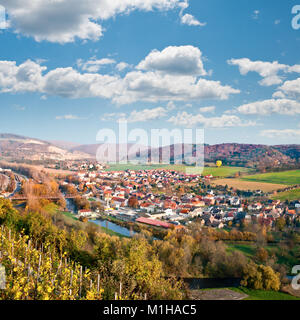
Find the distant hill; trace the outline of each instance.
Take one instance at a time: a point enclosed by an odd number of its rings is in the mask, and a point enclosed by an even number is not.
[[[79,146],[81,145],[78,143],[71,142],[67,141],[49,140],[51,141],[47,141],[52,144],[53,144],[53,145],[66,150],[70,150]]]
[[[205,161],[207,163],[222,160],[224,164],[235,166],[243,166],[264,169],[273,168],[291,168],[300,167],[300,145],[285,145],[273,146],[250,144],[226,143],[227,144],[209,145],[204,145]],[[151,150],[151,158],[148,147],[140,146],[141,151],[136,160],[155,162],[154,159],[159,162],[164,151],[164,155],[169,150],[171,159],[174,163],[182,161],[183,155],[184,145],[173,145]],[[83,145],[70,149],[73,151],[77,150],[78,151],[90,154],[91,156],[96,157],[97,149],[101,145],[97,144],[91,145]],[[190,152],[185,152],[185,159],[189,161],[196,155],[193,149],[196,146],[189,145]],[[131,154],[131,159],[135,156]],[[127,147],[130,148],[131,144]]]
[[[222,160],[225,165],[248,167],[257,168],[261,170],[289,168],[300,168],[300,145],[277,145],[273,146],[250,144],[226,143],[227,144],[208,145],[204,145],[205,163],[213,163],[217,160]],[[0,157],[22,160],[66,160],[95,159],[98,150],[101,144],[92,144],[80,145],[74,142],[58,141],[53,141],[49,142],[37,139],[11,134],[0,134]],[[185,161],[194,161],[195,151],[195,145],[173,145],[160,148],[155,148],[151,150],[151,158],[149,148],[141,145],[138,146],[139,151],[135,150],[132,152],[132,144],[128,144],[129,155],[130,159],[141,160],[145,162],[159,162],[162,154],[169,150],[171,161],[177,163],[182,161],[184,152],[189,147],[189,152],[185,152]],[[118,148],[125,145],[116,145],[118,159]],[[116,147],[111,144],[111,148]],[[109,159],[110,162],[115,159]]]
[[[205,146],[205,157],[206,161],[215,161],[218,159],[222,160],[224,163],[232,165],[252,167],[269,168],[298,167],[300,164],[300,145],[270,146],[264,145],[242,144],[230,143],[228,144],[222,144],[209,146]]]
[[[101,147],[101,144],[92,144],[88,145],[81,145],[71,149],[69,150],[74,152],[76,151],[81,152],[88,154],[94,158],[96,158],[99,147]],[[118,145],[109,144],[110,148],[116,148],[117,152],[117,159],[119,159],[119,151],[118,151],[120,147],[125,147],[126,149],[126,145],[121,145],[117,144]],[[137,146],[141,152],[144,150],[148,150],[148,147],[141,145],[137,145]],[[127,146],[128,150],[134,145],[132,144],[128,144]],[[114,158],[109,159],[109,161],[115,160],[114,159]]]
[[[33,138],[26,137],[13,134],[0,134],[0,156],[3,158],[17,160],[32,160],[30,161],[39,160],[74,160],[81,159],[90,158],[90,155],[77,151],[71,152],[63,148],[57,146],[49,142]]]

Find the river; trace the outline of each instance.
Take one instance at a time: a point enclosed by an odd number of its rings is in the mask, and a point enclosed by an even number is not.
[[[134,231],[130,231],[130,230],[124,227],[122,227],[112,222],[104,220],[91,220],[89,221],[100,226],[108,229],[115,232],[127,237],[132,237],[135,233]]]

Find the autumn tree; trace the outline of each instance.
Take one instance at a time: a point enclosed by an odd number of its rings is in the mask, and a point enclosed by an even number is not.
[[[243,280],[241,281],[241,285],[250,288],[257,290],[268,290],[279,291],[281,285],[280,280],[280,274],[276,272],[269,266],[257,265],[252,262],[252,263],[246,265],[243,271]]]

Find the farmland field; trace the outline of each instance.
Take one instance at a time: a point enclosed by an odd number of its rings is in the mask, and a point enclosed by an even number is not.
[[[213,182],[214,185],[220,185],[224,186],[228,185],[229,188],[231,188],[248,191],[249,190],[254,191],[258,190],[262,190],[264,192],[272,192],[276,190],[284,189],[285,188],[289,186],[281,184],[276,184],[261,182],[251,181],[247,181],[240,179],[219,179],[214,181]]]
[[[261,174],[243,177],[242,180],[247,181],[260,182],[277,184],[290,185],[295,185],[300,184],[300,170],[294,170],[292,171],[288,171],[271,173]]]
[[[196,167],[182,165],[178,164],[173,165],[163,164],[136,164],[138,165],[132,164],[111,164],[109,168],[106,169],[106,171],[114,171],[135,170],[135,171],[142,170],[151,170],[160,169],[173,170],[183,172],[187,169],[188,174],[188,169],[190,169],[190,173],[197,172]],[[214,167],[205,167],[202,174],[205,175],[212,175],[215,177],[225,177],[234,176],[237,172],[245,173],[249,173],[250,169],[245,168],[241,167],[231,167],[225,166],[220,168]],[[199,169],[203,169],[200,166]]]

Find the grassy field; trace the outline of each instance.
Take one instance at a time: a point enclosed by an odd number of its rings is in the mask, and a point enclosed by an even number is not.
[[[206,175],[212,175],[215,177],[225,177],[234,176],[237,172],[245,173],[249,172],[250,169],[241,167],[231,167],[226,166],[218,168],[216,167],[208,167],[204,168],[204,170],[203,174]]]
[[[243,253],[247,256],[249,257],[253,257],[255,254],[256,249],[254,245],[248,244],[225,244],[228,246],[227,250],[228,252],[239,251]]]
[[[158,169],[173,170],[177,171],[184,172],[189,169],[192,171],[198,168],[189,166],[181,165],[170,165],[156,164],[150,165],[144,164],[146,165],[122,164],[111,164],[109,168],[106,169],[106,171],[117,171],[132,170],[136,171],[141,170],[153,170]],[[233,176],[239,172],[244,173],[248,173],[250,169],[245,168],[241,167],[232,167],[224,166],[220,168],[214,167],[205,167],[202,174],[205,175],[212,175],[215,177],[226,177]]]
[[[78,218],[74,216],[75,215],[70,212],[64,211],[58,211],[65,216],[74,220],[78,221]]]
[[[298,189],[296,189],[284,192],[279,193],[276,195],[272,196],[272,199],[277,200],[283,201],[287,200],[289,201],[300,200],[300,188]]]
[[[241,293],[247,294],[249,296],[244,300],[300,300],[300,298],[281,292],[270,291],[258,290],[250,289],[242,287],[238,287],[240,288],[229,288],[232,290]]]
[[[288,185],[295,185],[300,184],[300,170],[294,170],[292,171],[288,171],[272,173],[261,174],[248,176],[243,177],[242,180],[246,181],[259,182]]]

